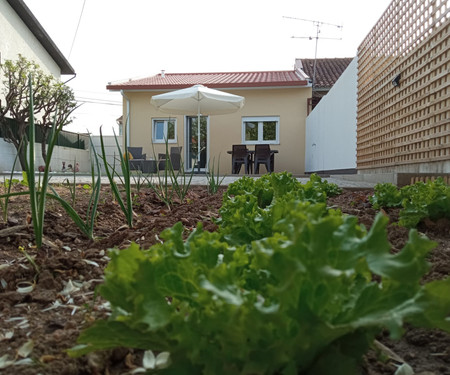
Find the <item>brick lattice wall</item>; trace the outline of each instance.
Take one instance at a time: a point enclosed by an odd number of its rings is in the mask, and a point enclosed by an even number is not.
[[[357,122],[357,170],[380,169],[395,171],[397,166],[450,161],[450,0],[394,0],[360,46],[358,50],[358,99]],[[394,86],[392,82],[399,75],[399,86]]]

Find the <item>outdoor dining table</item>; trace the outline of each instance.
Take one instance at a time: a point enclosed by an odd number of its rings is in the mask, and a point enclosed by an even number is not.
[[[274,154],[278,153],[280,151],[273,149],[270,150],[271,154],[271,170],[273,173],[274,169]],[[249,150],[247,151],[250,156],[250,164],[251,162],[250,170],[253,171],[253,167],[255,150]],[[232,155],[233,151],[229,150],[226,152],[231,155]],[[233,170],[233,163],[232,165],[232,172]]]

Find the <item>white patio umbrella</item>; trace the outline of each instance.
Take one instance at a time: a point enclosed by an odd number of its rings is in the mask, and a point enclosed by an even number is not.
[[[236,111],[243,107],[245,101],[244,97],[227,93],[200,85],[194,85],[194,86],[154,96],[151,99],[151,103],[163,112],[174,114],[191,114],[217,115],[231,113]]]
[[[200,119],[201,115],[216,115],[232,113],[242,108],[245,102],[245,98],[241,96],[235,95],[206,87],[202,85],[195,85],[191,87],[153,96],[150,103],[163,112],[173,114],[192,115],[196,114],[198,119],[198,141],[200,138]],[[200,151],[197,156],[199,162],[200,155]]]

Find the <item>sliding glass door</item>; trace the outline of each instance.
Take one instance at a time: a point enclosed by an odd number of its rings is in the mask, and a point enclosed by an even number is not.
[[[208,146],[208,116],[200,116],[200,126],[198,125],[198,116],[188,116],[186,123],[186,132],[187,170],[195,169],[197,172],[206,171],[207,165],[207,157],[209,153]]]

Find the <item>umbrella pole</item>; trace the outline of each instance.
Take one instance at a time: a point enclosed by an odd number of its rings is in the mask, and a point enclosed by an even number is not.
[[[200,133],[201,135],[200,129],[201,125],[200,122],[201,118],[200,109],[200,102],[198,99],[198,114],[197,135],[197,149],[198,151],[197,158],[198,172],[200,172],[200,151],[201,153],[200,144]]]

